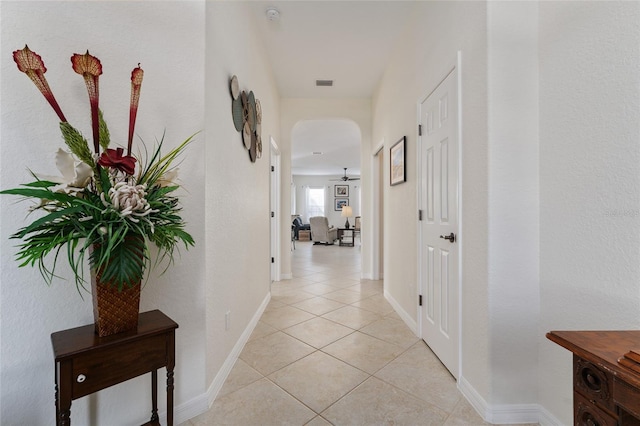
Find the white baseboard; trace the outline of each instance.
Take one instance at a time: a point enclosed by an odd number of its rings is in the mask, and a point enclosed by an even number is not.
[[[207,391],[207,409],[210,408],[223,385],[236,362],[241,352],[260,319],[269,302],[272,294],[269,292],[247,326],[223,364]]]
[[[385,299],[390,303],[396,312],[416,336],[418,335],[417,323],[400,305],[385,289],[384,294]]]
[[[174,423],[179,424],[206,412],[211,406],[231,371],[241,352],[262,315],[271,298],[271,294],[268,293],[242,334],[220,369],[206,392],[186,402],[179,405],[174,408]],[[166,411],[159,413],[161,424],[167,424],[166,419]]]
[[[525,424],[537,423],[539,422],[540,414],[540,406],[537,404],[509,404],[507,405],[495,405],[490,407],[486,421],[495,424]]]
[[[202,394],[174,408],[174,424],[181,424],[207,411],[209,407],[206,394]],[[160,424],[168,424],[166,420],[166,412],[160,414]]]
[[[511,404],[489,405],[462,375],[458,380],[458,388],[472,406],[480,415],[484,421],[494,424],[513,424],[540,423],[541,425],[560,426],[562,425],[555,417],[538,404]]]
[[[293,277],[292,273],[286,273],[288,274],[281,273],[280,276],[281,280],[288,280],[293,278]]]
[[[563,423],[543,407],[540,407],[539,420],[539,424],[542,426],[563,426]]]
[[[364,280],[373,280],[373,275],[370,273],[362,273],[361,275],[361,279]]]

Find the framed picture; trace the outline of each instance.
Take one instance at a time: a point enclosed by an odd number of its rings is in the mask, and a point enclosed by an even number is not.
[[[349,185],[335,185],[335,197],[348,197],[349,195]]]
[[[347,198],[336,198],[335,201],[335,208],[334,206],[335,211],[341,211],[343,206],[348,206],[349,204],[349,199]]]
[[[406,136],[404,136],[390,148],[390,185],[393,186],[402,183],[406,181],[406,170],[405,166],[406,160],[406,151],[405,147],[406,143]]]

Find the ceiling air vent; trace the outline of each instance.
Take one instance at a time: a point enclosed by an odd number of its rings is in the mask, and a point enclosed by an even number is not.
[[[333,86],[333,80],[316,80],[316,86],[321,87],[329,87]]]

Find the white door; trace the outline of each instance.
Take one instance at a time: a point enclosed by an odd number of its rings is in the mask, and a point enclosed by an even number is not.
[[[271,281],[280,281],[280,225],[280,183],[281,179],[280,168],[280,151],[275,141],[271,136],[270,141],[270,212],[271,264]]]
[[[456,67],[420,105],[421,137],[420,167],[421,171],[420,192],[420,203],[422,212],[421,231],[421,264],[420,269],[422,295],[421,318],[422,337],[456,379],[459,375],[459,316],[458,187],[458,80]]]

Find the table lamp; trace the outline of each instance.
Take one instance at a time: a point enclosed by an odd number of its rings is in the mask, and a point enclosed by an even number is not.
[[[345,228],[348,229],[350,228],[350,223],[349,225],[348,217],[352,216],[353,215],[352,208],[351,206],[343,206],[342,209],[341,216],[346,218]]]

